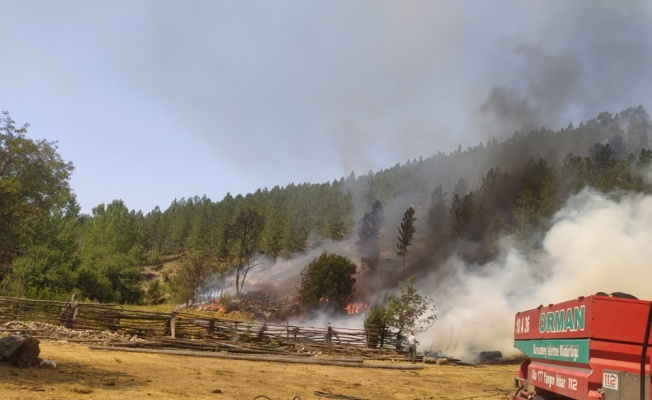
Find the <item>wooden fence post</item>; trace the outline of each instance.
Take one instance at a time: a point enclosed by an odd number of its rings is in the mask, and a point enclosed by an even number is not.
[[[208,332],[209,336],[212,336],[214,334],[215,330],[215,319],[211,318],[209,322],[208,328]]]
[[[12,304],[12,314],[13,320],[17,320],[19,319],[20,311],[20,302],[16,302]]]
[[[61,322],[66,328],[73,329],[74,327],[74,321],[78,311],[77,307],[78,305],[75,294],[72,294],[70,301],[62,308],[60,318]]]
[[[235,338],[239,336],[238,333],[238,322],[236,321],[234,321],[233,326],[234,324],[234,328],[232,334],[232,338]]]
[[[175,338],[176,336],[176,326],[175,328],[177,313],[173,312],[169,314],[170,316],[166,323],[164,335],[166,336],[170,336],[171,338]]]

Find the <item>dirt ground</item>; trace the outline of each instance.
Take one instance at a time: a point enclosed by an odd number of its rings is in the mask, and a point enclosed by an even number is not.
[[[18,369],[6,363],[0,363],[0,400],[59,399],[63,400],[78,399],[229,399],[246,400],[261,399],[284,400],[339,398],[437,400],[506,399],[513,390],[513,378],[517,372],[518,365],[485,365],[481,366],[427,365],[421,370],[397,370],[294,364],[203,358],[96,350],[91,350],[87,345],[57,342],[41,342],[41,358],[54,360],[57,364],[56,368],[39,368]],[[324,397],[325,392],[333,396]]]

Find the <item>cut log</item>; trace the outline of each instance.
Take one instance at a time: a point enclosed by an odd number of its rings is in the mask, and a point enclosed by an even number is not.
[[[417,364],[404,365],[371,363],[358,362],[358,360],[351,360],[354,362],[330,361],[328,359],[306,358],[290,357],[268,356],[236,355],[210,352],[192,351],[153,349],[145,349],[120,347],[98,346],[92,345],[88,348],[95,350],[119,351],[143,353],[201,357],[225,359],[245,360],[256,361],[309,364],[337,366],[371,368],[411,370],[416,369],[424,369],[423,365]]]
[[[0,361],[8,362],[15,366],[20,367],[36,366],[40,364],[41,360],[38,356],[40,352],[39,341],[31,336],[8,336],[0,339]]]

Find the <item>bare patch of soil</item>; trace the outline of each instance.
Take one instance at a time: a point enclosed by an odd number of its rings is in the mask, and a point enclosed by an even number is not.
[[[261,395],[260,399],[291,400],[297,396],[302,400],[327,398],[323,394],[341,395],[366,399],[434,399],[438,400],[505,399],[513,392],[513,378],[517,373],[518,365],[485,365],[481,366],[427,365],[421,370],[393,370],[214,359],[164,355],[91,350],[86,345],[60,342],[41,342],[41,358],[54,360],[57,364],[56,368],[31,368],[19,369],[6,363],[0,363],[0,398],[9,400],[44,399],[72,400],[71,399],[233,399],[252,400]]]

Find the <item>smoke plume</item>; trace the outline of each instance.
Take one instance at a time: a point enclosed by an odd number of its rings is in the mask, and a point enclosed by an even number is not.
[[[523,132],[541,128],[560,129],[569,123],[587,120],[602,111],[640,104],[646,97],[645,92],[650,90],[649,83],[642,80],[652,63],[652,56],[648,50],[652,45],[652,27],[649,22],[652,9],[647,1],[630,1],[625,4],[608,1],[580,1],[571,3],[552,1],[535,5],[527,4],[528,10],[521,16],[531,24],[528,29],[510,37],[503,37],[503,50],[487,68],[489,77],[485,82],[494,86],[478,85],[484,92],[472,91],[471,100],[482,99],[479,104],[469,106],[478,111],[472,114],[477,131],[488,137],[510,135],[516,130]]]
[[[481,350],[501,350],[506,357],[520,353],[513,346],[513,320],[516,312],[535,308],[541,304],[550,304],[600,292],[626,292],[643,299],[650,299],[649,283],[652,279],[652,269],[648,266],[652,255],[652,230],[648,229],[652,221],[652,196],[628,194],[620,196],[605,196],[590,190],[585,190],[569,200],[566,206],[555,215],[553,225],[543,238],[543,251],[535,256],[528,258],[518,252],[508,239],[501,243],[501,256],[494,262],[484,265],[466,265],[457,258],[450,258],[434,273],[418,282],[418,288],[433,297],[438,307],[438,320],[434,327],[422,335],[421,343],[430,351],[440,351],[464,360],[473,361]]]

